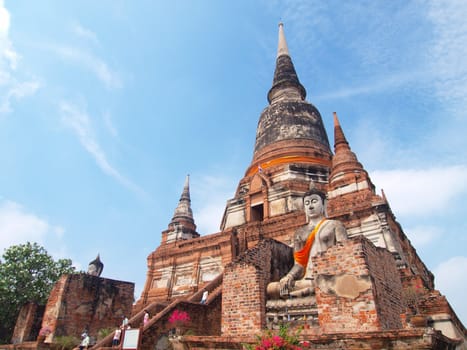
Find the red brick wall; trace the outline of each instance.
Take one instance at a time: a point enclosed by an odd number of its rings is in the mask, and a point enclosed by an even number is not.
[[[402,306],[401,293],[402,288],[399,275],[392,255],[385,250],[374,246],[369,240],[361,236],[333,246],[322,254],[313,259],[314,273],[319,283],[321,277],[330,282],[347,275],[352,280],[367,286],[358,291],[355,297],[341,296],[333,290],[325,290],[320,287],[316,288],[316,298],[318,309],[318,316],[321,329],[324,333],[363,331],[372,331],[401,328],[400,315],[403,310]]]
[[[259,333],[263,326],[265,309],[264,308],[265,303],[263,290],[259,287],[265,282],[262,282],[263,275],[258,267],[247,263],[235,264],[230,268],[226,268],[223,287],[222,319],[221,331],[223,335],[241,335],[246,334],[250,331]]]
[[[181,296],[181,294],[189,295],[203,288],[206,283],[200,280],[198,275],[199,269],[195,268],[199,265],[201,259],[208,257],[215,259],[221,257],[223,264],[231,261],[231,252],[230,235],[223,235],[219,233],[187,240],[182,240],[170,243],[160,245],[157,249],[148,256],[147,261],[148,268],[146,282],[140,298],[137,302],[133,312],[141,311],[145,306],[155,302],[159,302],[163,303]],[[191,283],[184,286],[179,286],[175,296],[172,288],[175,277],[176,279],[175,271],[172,271],[172,279],[167,286],[157,288],[153,282],[161,279],[161,269],[175,269],[177,265],[189,264],[193,264],[193,274]],[[222,273],[222,265],[218,271]]]
[[[401,328],[402,326],[400,318],[400,314],[404,312],[405,308],[402,298],[402,285],[399,272],[396,265],[393,255],[385,249],[376,247],[368,240],[362,238],[363,253],[366,257],[369,271],[375,286],[375,299],[380,322],[383,330]]]
[[[84,274],[63,275],[50,294],[42,322],[42,327],[49,327],[53,333],[46,340],[52,341],[53,337],[67,335],[80,336],[84,329],[88,329],[90,336],[96,337],[98,331],[103,328],[114,327],[122,323],[122,315],[130,316],[134,295],[134,283],[112,280]]]
[[[40,323],[45,307],[44,305],[38,305],[35,303],[28,303],[22,307],[18,316],[15,327],[11,342],[15,344],[21,343],[27,341],[35,341],[38,335],[40,328]]]
[[[277,256],[288,256],[293,264],[293,259],[288,246],[270,239],[260,240],[260,242],[257,246],[243,253],[234,261],[226,266],[224,270],[222,297],[222,323],[221,327],[222,335],[227,336],[238,336],[259,333],[265,326],[266,287],[270,280],[272,275],[279,275],[284,273],[284,271],[279,271],[281,267],[277,265]],[[291,266],[289,260],[282,265],[282,269],[288,270]]]
[[[158,270],[166,268],[171,268],[178,265],[189,263],[197,264],[201,258],[209,256],[213,258],[222,257],[222,265],[225,266],[235,258],[233,254],[231,234],[232,230],[196,238],[167,244],[163,244],[148,256],[147,263],[148,269],[146,283],[140,298],[137,302],[134,312],[142,310],[144,306],[154,302],[166,302],[174,298],[172,291],[169,287],[161,288],[154,287],[153,281],[162,278]],[[235,251],[241,253],[254,246],[264,237],[270,238],[290,244],[295,230],[306,223],[304,211],[298,211],[266,219],[261,222],[252,222],[235,229],[235,237],[237,244]],[[202,289],[204,285],[194,278],[193,283],[185,287],[187,295]]]

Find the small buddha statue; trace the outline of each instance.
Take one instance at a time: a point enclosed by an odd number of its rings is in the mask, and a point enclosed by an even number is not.
[[[89,263],[87,272],[90,276],[91,275],[99,277],[101,275],[104,265],[101,261],[100,258],[99,253],[96,258],[97,259],[95,259]]]

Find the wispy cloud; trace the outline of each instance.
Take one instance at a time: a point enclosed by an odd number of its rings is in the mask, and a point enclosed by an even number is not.
[[[385,171],[374,171],[370,173],[372,181],[384,190],[393,209],[398,215],[405,216],[414,215],[418,216],[434,214],[439,212],[439,208],[446,207],[456,199],[467,193],[467,166],[452,166],[448,167],[423,169],[397,169]],[[444,182],[442,191],[436,191],[436,201],[432,197],[432,191],[426,190],[439,187],[439,179],[450,179]]]
[[[0,114],[10,113],[12,110],[12,102],[17,101],[27,96],[33,95],[37,91],[40,86],[40,83],[34,79],[27,81],[20,81],[16,72],[20,56],[14,49],[10,39],[9,38],[10,15],[7,9],[5,8],[3,0],[0,0],[0,95]]]
[[[120,183],[129,189],[142,196],[146,196],[146,193],[138,186],[129,180],[124,176],[110,164],[105,153],[102,149],[96,138],[92,125],[91,120],[87,113],[76,106],[66,101],[62,101],[59,106],[62,117],[62,122],[67,126],[72,129],[78,138],[81,144],[84,148],[94,159],[99,167],[103,172],[117,180]]]
[[[436,78],[434,82],[437,96],[449,106],[458,109],[460,103],[463,108],[467,107],[467,62],[465,58],[467,57],[467,23],[465,19],[467,16],[467,2],[457,1],[436,0],[429,3],[429,8],[428,17],[432,22],[434,26],[434,36],[430,50],[427,55],[427,60],[433,74]]]
[[[72,29],[73,33],[79,37],[91,42],[96,45],[100,43],[99,42],[97,35],[92,31],[88,29],[83,27],[80,23],[73,23],[72,25]]]
[[[365,85],[349,86],[327,93],[313,96],[315,101],[335,100],[335,99],[339,100],[360,95],[376,94],[390,90],[399,88],[408,84],[416,81],[423,77],[423,72],[412,72],[408,73],[404,72],[399,72],[389,75],[383,76],[372,81],[368,81]]]
[[[118,135],[118,131],[113,122],[112,119],[110,112],[107,111],[103,113],[103,117],[104,123],[107,129],[113,137],[117,137]]]
[[[23,82],[18,82],[12,78],[8,83],[8,86],[5,90],[2,97],[0,99],[0,114],[10,113],[12,110],[11,106],[13,101],[18,101],[23,98],[29,96],[34,95],[36,91],[40,88],[41,84],[36,80],[29,81]]]
[[[467,44],[467,20],[467,3],[462,1],[432,0],[425,2],[389,2],[382,5],[369,3],[361,4],[354,2],[337,6],[335,2],[318,3],[304,0],[273,2],[273,8],[283,14],[283,19],[294,34],[289,39],[306,52],[312,55],[328,52],[321,49],[323,45],[329,46],[330,41],[337,47],[336,54],[344,53],[347,60],[353,63],[347,67],[359,66],[359,70],[343,71],[341,75],[343,88],[318,96],[323,100],[343,98],[377,93],[397,87],[406,86],[428,93],[432,93],[436,99],[443,103],[446,109],[455,110],[467,107]],[[352,35],[352,41],[343,41],[346,35],[338,35],[344,30]],[[391,13],[392,21],[386,20],[387,13]],[[411,72],[406,71],[404,67],[411,67]],[[346,66],[346,62],[339,62],[342,67]],[[364,17],[364,21],[356,20]]]
[[[106,62],[90,53],[77,48],[66,46],[50,46],[51,49],[57,54],[64,59],[77,64],[92,72],[98,79],[104,83],[107,88],[114,89],[123,87],[121,79],[118,73],[114,71],[108,66]]]
[[[319,34],[317,31],[310,30],[310,28],[321,28],[326,31],[330,24],[328,16],[323,15],[327,8],[327,4],[319,2],[312,2],[304,0],[300,1],[282,1],[272,2],[282,15],[281,21],[285,22],[285,25],[293,28],[294,35],[287,38],[292,42],[297,42],[306,47],[315,47],[320,45]]]
[[[4,250],[14,245],[23,244],[27,242],[35,242],[46,248],[48,253],[55,259],[70,258],[70,252],[67,247],[64,240],[66,231],[64,227],[51,224],[48,219],[35,213],[30,209],[14,201],[0,198],[0,256]],[[81,267],[79,263],[74,262],[74,266]]]
[[[59,226],[51,226],[46,219],[42,218],[31,212],[18,203],[8,200],[2,199],[0,203],[0,251],[11,246],[11,245],[22,244],[28,241],[42,243],[45,239],[47,234],[59,234],[63,235],[64,229]]]
[[[219,231],[222,217],[226,204],[227,200],[233,197],[235,189],[234,185],[237,180],[220,175],[203,175],[199,177],[195,175],[192,179],[193,186],[190,187],[192,191],[193,208],[195,221],[198,227],[198,231],[202,234],[214,233]],[[195,207],[196,203],[201,203],[202,207]]]
[[[19,56],[13,48],[13,46],[9,38],[10,15],[7,9],[5,8],[3,0],[0,0],[0,70],[6,62],[10,69],[16,69],[17,63]]]
[[[431,244],[432,243],[443,234],[443,233],[439,227],[420,225],[422,226],[409,227],[405,228],[405,232],[411,241],[411,242],[414,247],[418,247]]]
[[[433,270],[436,277],[435,281],[435,285],[442,293],[446,295],[449,301],[455,310],[459,318],[464,322],[467,320],[467,303],[464,302],[465,298],[465,291],[467,288],[467,279],[462,277],[467,275],[467,256],[456,256],[442,263]]]

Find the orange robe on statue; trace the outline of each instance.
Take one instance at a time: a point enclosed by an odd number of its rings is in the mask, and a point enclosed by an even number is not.
[[[326,222],[326,218],[323,218],[315,227],[311,232],[308,237],[303,248],[301,250],[294,252],[294,259],[296,263],[304,267],[304,271],[306,271],[307,266],[309,259],[311,248],[315,239],[315,237],[320,227],[325,220]]]

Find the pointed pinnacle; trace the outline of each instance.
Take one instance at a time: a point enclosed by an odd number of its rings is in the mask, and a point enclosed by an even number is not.
[[[281,56],[282,55],[286,55],[290,56],[289,53],[287,44],[283,28],[283,24],[281,21],[279,24],[279,31],[278,46],[277,57]]]

